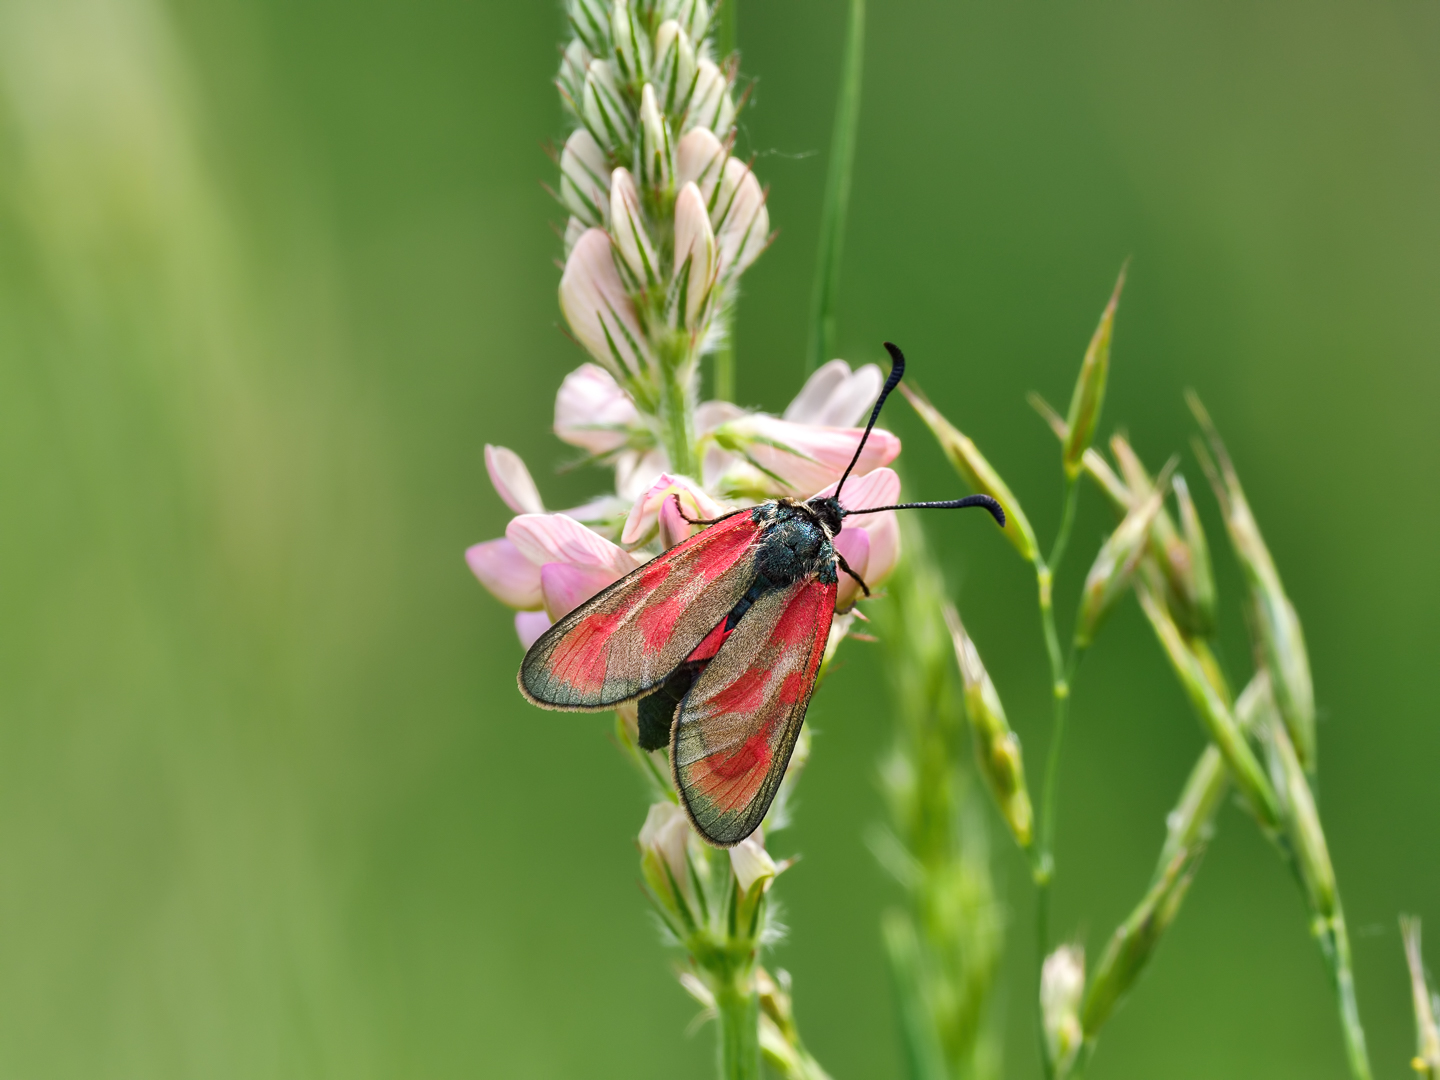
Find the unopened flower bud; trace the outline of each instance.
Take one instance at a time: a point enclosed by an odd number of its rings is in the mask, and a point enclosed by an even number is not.
[[[1159,876],[1138,906],[1116,930],[1093,972],[1083,1008],[1083,1028],[1087,1037],[1094,1038],[1125,994],[1131,989],[1153,955],[1159,941],[1177,913],[1197,866],[1200,848],[1191,848],[1180,851]]]
[[[619,76],[623,81],[638,85],[650,68],[651,56],[651,46],[649,37],[642,27],[639,15],[628,0],[611,0],[611,33]]]
[[[730,95],[728,79],[715,63],[707,58],[698,60],[693,89],[685,110],[685,128],[704,127],[722,139],[729,134],[735,115],[734,105]]]
[[[674,232],[674,266],[671,285],[671,301],[675,319],[693,331],[699,331],[712,296],[717,263],[717,248],[708,213],[698,187],[693,181],[682,186],[676,200]]]
[[[659,280],[659,261],[657,252],[645,226],[639,189],[632,174],[624,168],[617,168],[612,172],[610,184],[610,231],[627,277],[630,290],[636,292],[653,285]]]
[[[638,839],[641,852],[641,870],[646,883],[658,899],[669,908],[682,903],[691,893],[688,845],[692,828],[682,809],[671,801],[661,801],[651,805]]]
[[[1150,533],[1162,510],[1166,484],[1174,464],[1173,459],[1162,474],[1159,485],[1132,509],[1103,544],[1087,576],[1076,618],[1075,643],[1078,649],[1088,648],[1119,598],[1130,586],[1136,569],[1146,550]]]
[[[622,383],[632,382],[648,369],[649,363],[648,346],[633,305],[615,264],[611,239],[603,229],[588,229],[576,243],[566,263],[559,287],[560,304],[574,337]]]
[[[593,59],[591,52],[579,37],[571,41],[565,50],[556,82],[561,93],[562,101],[567,110],[578,119],[581,117],[584,88],[588,67]]]
[[[691,42],[700,42],[708,31],[711,17],[711,6],[704,0],[671,0],[672,17],[678,20]]]
[[[588,67],[581,103],[581,109],[586,126],[607,149],[614,150],[630,147],[633,138],[635,121],[629,106],[620,91],[613,65],[609,61],[593,60]]]
[[[1020,743],[1009,724],[997,692],[974,643],[969,637],[954,606],[946,602],[943,611],[964,683],[967,714],[972,732],[977,765],[1015,839],[1024,850],[1032,843],[1033,811],[1024,774]]]
[[[973,492],[990,495],[1004,507],[1006,519],[1002,532],[1027,561],[1034,561],[1039,552],[1034,532],[1017,499],[997,472],[970,439],[952,425],[920,391],[902,383],[900,389],[933,433],[950,462]]]
[[[639,143],[636,149],[636,159],[642,182],[650,189],[669,190],[675,174],[675,148],[671,141],[669,128],[660,110],[655,90],[652,84],[646,83],[642,91],[640,112]]]
[[[1231,541],[1250,588],[1255,617],[1254,626],[1267,666],[1270,670],[1275,699],[1301,761],[1307,770],[1314,770],[1316,759],[1315,713],[1313,683],[1301,623],[1287,595],[1225,447],[1199,399],[1192,392],[1187,399],[1214,453],[1214,461],[1196,445],[1223,512]]]
[[[574,216],[588,226],[604,226],[608,220],[609,202],[609,168],[605,152],[587,129],[582,127],[573,132],[567,141],[561,156],[561,199]]]
[[[1066,945],[1057,949],[1046,958],[1042,966],[1040,990],[1041,1016],[1046,1048],[1054,1076],[1059,1080],[1065,1080],[1073,1067],[1084,1040],[1084,1033],[1079,1014],[1085,983],[1084,951],[1079,945]]]
[[[661,24],[655,36],[655,57],[651,72],[651,80],[654,84],[662,111],[669,115],[678,115],[677,110],[683,103],[683,97],[688,94],[697,72],[697,59],[692,40],[676,20],[670,19]]]
[[[706,128],[693,128],[679,139],[676,155],[676,182],[680,185],[690,182],[696,182],[708,209],[713,199],[716,188],[720,182],[729,155],[725,147],[715,135]]]
[[[719,249],[720,272],[722,281],[727,282],[744,271],[764,250],[769,242],[769,220],[765,193],[749,166],[735,158],[728,158],[725,162],[719,183],[712,198],[711,213]]]
[[[611,48],[610,27],[610,16],[606,0],[570,0],[567,4],[569,21],[578,38],[590,52],[597,55],[609,52]]]
[[[1233,780],[1240,789],[1252,813],[1265,830],[1276,830],[1281,822],[1276,796],[1264,771],[1231,712],[1160,600],[1148,587],[1138,583],[1136,590],[1142,607],[1203,727],[1224,758]]]
[[[1437,1024],[1437,1012],[1440,1008],[1440,1001],[1429,987],[1421,949],[1421,923],[1419,917],[1403,917],[1399,920],[1411,983],[1413,1008],[1416,1025],[1416,1054],[1411,1066],[1426,1080],[1440,1080],[1440,1028]]]
[[[1123,267],[1114,290],[1086,352],[1073,394],[1067,421],[1068,433],[1063,450],[1063,462],[1067,475],[1072,479],[1078,476],[1083,466],[1084,451],[1090,447],[1103,405],[1108,372],[1115,314],[1127,271]]]
[[[762,891],[768,889],[769,883],[779,874],[779,869],[764,847],[759,830],[729,849],[731,865],[742,894],[748,897],[758,885]]]

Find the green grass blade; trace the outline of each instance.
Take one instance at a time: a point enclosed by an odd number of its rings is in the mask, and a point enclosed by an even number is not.
[[[813,371],[834,354],[836,343],[836,305],[838,301],[842,249],[849,201],[860,106],[864,45],[865,0],[851,0],[847,42],[836,114],[822,215],[812,308],[812,322],[807,358],[807,371]]]

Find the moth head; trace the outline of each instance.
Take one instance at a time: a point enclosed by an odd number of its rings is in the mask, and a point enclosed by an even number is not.
[[[839,533],[842,527],[842,520],[845,514],[836,496],[824,496],[809,500],[806,505],[814,515],[832,536]]]

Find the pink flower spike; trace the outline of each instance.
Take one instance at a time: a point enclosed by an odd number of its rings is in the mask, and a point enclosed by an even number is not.
[[[519,455],[505,447],[486,444],[484,452],[486,467],[493,486],[507,506],[516,513],[544,513],[544,507],[536,485]]]
[[[513,518],[506,530],[506,536],[524,556],[537,566],[553,563],[561,563],[581,568],[605,571],[613,581],[638,566],[639,561],[619,547],[576,521],[562,514],[527,515]]]
[[[629,440],[629,429],[639,423],[639,415],[633,402],[607,370],[588,362],[566,376],[557,395],[555,409],[554,432],[562,440],[597,456],[622,448]]]
[[[558,620],[617,580],[619,576],[601,568],[579,567],[564,563],[552,562],[540,567],[541,587],[545,611],[553,620]]]
[[[725,508],[714,500],[689,478],[662,473],[636,501],[631,509],[621,536],[622,543],[633,544],[642,539],[657,523],[668,504],[670,514],[674,515],[674,502],[672,496],[678,495],[686,514],[696,519],[712,519],[726,512]],[[675,515],[668,524],[673,532],[684,531],[674,542],[687,538],[695,528]],[[666,548],[674,545],[666,542]]]
[[[528,650],[534,643],[553,623],[544,611],[520,611],[515,615],[515,628],[523,649]]]
[[[503,603],[513,608],[532,609],[540,607],[542,602],[540,569],[538,565],[527,559],[511,541],[504,537],[469,547],[466,552],[466,562],[479,581]]]

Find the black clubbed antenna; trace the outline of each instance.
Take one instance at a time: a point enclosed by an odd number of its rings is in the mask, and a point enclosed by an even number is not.
[[[982,507],[988,511],[1002,528],[1006,525],[1006,517],[1003,507],[992,497],[982,493],[955,500],[898,504],[854,510],[841,509],[842,516],[848,516],[894,510],[915,509],[956,509],[974,507]]]
[[[863,435],[858,445],[853,458],[838,483],[833,497],[838,502],[843,485],[858,462],[864,447],[888,396],[898,385],[903,377],[905,366],[905,359],[900,349],[891,342],[883,342],[892,359],[892,369],[878,397]]]

